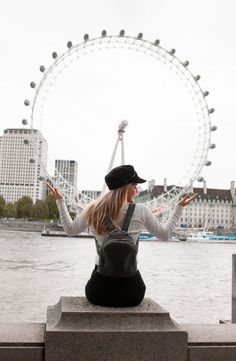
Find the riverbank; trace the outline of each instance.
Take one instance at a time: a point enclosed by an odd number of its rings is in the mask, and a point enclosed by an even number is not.
[[[41,232],[45,229],[47,229],[51,231],[60,231],[61,227],[58,226],[57,222],[45,221],[34,221],[9,219],[10,220],[0,220],[0,230],[5,230],[31,232]]]

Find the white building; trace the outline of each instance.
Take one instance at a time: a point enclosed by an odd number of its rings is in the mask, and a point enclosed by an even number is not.
[[[44,199],[46,195],[46,187],[45,182],[40,181],[39,177],[44,175],[43,167],[46,167],[47,157],[47,143],[40,132],[38,130],[24,129],[5,129],[2,137],[0,137],[0,193],[7,202],[14,202],[24,196],[28,196],[32,198],[34,203],[38,199]]]
[[[198,193],[198,198],[187,206],[183,208],[183,213],[178,225],[179,227],[194,228],[208,228],[211,230],[221,229],[230,230],[236,230],[236,192],[235,183],[233,180],[230,185],[230,189],[217,189],[207,188],[205,181],[202,188],[193,188],[192,193]],[[159,196],[174,187],[165,185],[160,185],[154,186],[151,192],[142,192],[138,198],[137,201],[145,202]]]
[[[211,230],[222,229],[229,230],[236,229],[236,222],[235,211],[236,203],[235,182],[231,182],[231,187],[229,190],[219,189],[207,189],[205,185],[203,188],[194,188],[192,192],[200,194],[196,200],[186,207],[184,207],[182,216],[180,221],[180,225],[186,225],[191,228],[195,227],[199,227],[208,228]]]
[[[73,188],[77,189],[78,171],[78,163],[74,160],[55,160],[55,177],[57,171],[69,184],[73,186]]]

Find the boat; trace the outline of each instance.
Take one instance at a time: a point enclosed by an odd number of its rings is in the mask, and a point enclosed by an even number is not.
[[[210,231],[202,231],[204,232],[189,233],[188,238],[187,236],[187,241],[198,242],[218,242],[218,243],[227,241],[231,241],[236,242],[236,235],[217,235]]]
[[[139,240],[142,241],[158,241],[158,238],[155,236],[151,234],[147,231],[145,231],[145,230],[141,232],[139,236]]]
[[[201,241],[208,240],[212,235],[213,237],[214,233],[209,231],[202,231],[194,233],[189,233],[187,236],[187,240],[190,241]]]
[[[73,236],[67,236],[67,234],[63,231],[53,231],[48,229],[41,231],[41,236],[54,237],[65,237],[82,238],[94,238],[94,236],[86,232],[83,232],[77,235]]]
[[[140,233],[139,238],[139,240],[142,241],[155,241],[162,242],[162,240],[155,236],[149,233],[148,231],[144,230]],[[179,242],[180,240],[175,236],[171,237],[168,241],[173,242]]]

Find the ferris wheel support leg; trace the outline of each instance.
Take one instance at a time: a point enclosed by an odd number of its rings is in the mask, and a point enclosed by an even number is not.
[[[121,142],[121,164],[124,165],[125,163],[124,147],[123,137],[122,135]]]
[[[114,161],[116,154],[119,142],[119,136],[118,138],[115,145],[112,155],[107,171],[107,173],[109,173],[113,166]],[[106,189],[106,185],[105,181],[103,186],[102,193],[103,195]]]

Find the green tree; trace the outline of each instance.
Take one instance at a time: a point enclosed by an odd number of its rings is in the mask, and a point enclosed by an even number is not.
[[[44,219],[48,218],[49,214],[48,207],[45,201],[41,200],[37,200],[35,204],[32,207],[30,212],[30,216],[34,219]]]
[[[5,199],[0,195],[0,219],[3,215],[3,210],[6,203]]]
[[[31,198],[27,196],[25,196],[21,198],[16,202],[17,216],[17,218],[26,218],[30,217],[30,212],[33,205],[33,202]]]
[[[59,217],[59,212],[57,206],[56,201],[53,195],[48,195],[45,201],[48,207],[49,214],[49,218],[52,219],[58,219]]]
[[[12,203],[6,203],[3,209],[3,217],[10,218],[16,218],[17,214],[16,205]]]

